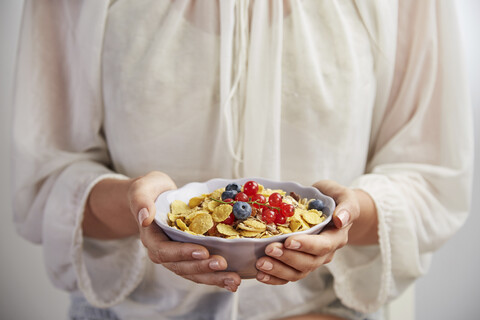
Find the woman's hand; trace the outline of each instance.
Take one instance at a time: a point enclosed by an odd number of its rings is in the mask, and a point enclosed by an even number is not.
[[[205,247],[195,244],[170,241],[157,224],[153,223],[156,211],[155,204],[156,198],[162,193],[176,188],[175,184],[168,175],[161,172],[151,172],[146,175],[132,180],[121,180],[107,179],[99,182],[93,189],[89,198],[89,204],[85,214],[85,220],[83,226],[85,235],[100,238],[119,238],[139,233],[142,243],[147,249],[149,257],[155,264],[160,264],[178,275],[195,282],[210,285],[215,285],[236,292],[241,280],[238,274],[231,272],[218,272],[227,269],[227,262],[223,257],[215,255],[210,256],[208,251]]]
[[[328,179],[314,184],[321,192],[332,197],[337,205],[332,219],[333,223],[329,224],[319,235],[292,235],[283,244],[278,242],[268,245],[265,251],[266,256],[259,259],[256,265],[258,270],[257,279],[262,282],[275,285],[284,284],[288,282],[300,280],[319,267],[332,261],[336,251],[348,243],[357,245],[378,243],[376,209],[373,201],[369,195],[362,190],[350,189]]]

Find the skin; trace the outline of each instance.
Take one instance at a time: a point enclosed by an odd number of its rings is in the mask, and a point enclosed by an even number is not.
[[[235,293],[241,282],[240,276],[233,272],[224,272],[228,264],[223,257],[209,254],[208,250],[200,245],[170,241],[157,225],[153,222],[155,214],[154,202],[158,195],[168,190],[175,189],[177,185],[164,173],[154,171],[136,179],[126,180],[106,179],[99,182],[92,190],[88,199],[82,227],[85,236],[100,239],[116,239],[139,234],[142,243],[147,248],[150,259],[156,264],[160,264],[178,275],[197,283],[219,286]],[[266,247],[266,256],[261,258],[257,262],[258,273],[256,279],[266,284],[279,285],[292,281],[300,280],[319,267],[330,262],[333,258],[336,251],[347,244],[356,245],[365,245],[378,243],[377,227],[378,221],[374,202],[366,192],[358,189],[351,189],[330,180],[324,180],[314,184],[321,192],[334,198],[337,206],[333,216],[333,224],[317,235],[293,235],[283,243],[273,243]],[[307,315],[291,319],[340,319],[334,317],[317,315]],[[142,213],[146,213],[146,218],[141,220]]]

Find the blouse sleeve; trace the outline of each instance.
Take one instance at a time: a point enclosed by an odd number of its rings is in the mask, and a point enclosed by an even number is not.
[[[90,190],[101,179],[109,178],[124,179],[128,178],[109,170],[110,162],[105,140],[102,133],[101,56],[104,30],[109,1],[25,1],[17,61],[12,147],[14,220],[19,234],[33,243],[42,243],[47,272],[54,285],[66,291],[81,290],[89,301],[98,306],[108,306],[121,300],[133,290],[142,278],[145,262],[145,253],[137,237],[102,244],[83,238],[81,226],[84,208]]]
[[[335,282],[334,287],[338,295],[346,305],[363,312],[373,312],[400,293],[428,270],[432,254],[459,229],[466,220],[470,206],[473,160],[473,135],[471,109],[459,39],[459,32],[452,1],[399,1],[398,16],[398,31],[394,70],[387,104],[376,105],[376,117],[373,121],[369,159],[366,174],[353,181],[352,187],[361,188],[371,195],[377,207],[379,246],[347,246],[337,252],[335,258],[328,266],[334,276]]]

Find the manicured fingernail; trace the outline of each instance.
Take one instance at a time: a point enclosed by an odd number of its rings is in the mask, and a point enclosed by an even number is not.
[[[258,280],[264,282],[268,282],[270,280],[270,276],[268,274],[260,273],[259,273],[257,277]]]
[[[234,287],[236,285],[234,280],[230,278],[228,278],[224,280],[224,285],[227,286]]]
[[[266,270],[268,271],[273,269],[273,264],[271,262],[267,261],[266,261],[262,264],[261,269]]]
[[[147,217],[148,219],[149,214],[148,210],[145,208],[143,208],[139,211],[138,216],[138,221],[140,225],[141,227],[143,223],[143,222]]]
[[[341,221],[341,226],[342,228],[348,225],[350,219],[350,215],[348,211],[344,210],[342,210],[337,214],[337,218]]]
[[[287,248],[292,249],[299,249],[301,245],[300,242],[296,241],[297,240],[292,240],[287,247]]]
[[[283,251],[279,248],[275,247],[268,253],[270,256],[279,257],[283,255]]]
[[[236,287],[231,287],[227,285],[223,287],[225,288],[225,289],[231,292],[235,292],[236,291]]]
[[[191,254],[194,259],[203,260],[201,259],[206,259],[208,257],[206,253],[203,251],[193,251],[192,254]]]
[[[209,267],[214,270],[220,270],[220,265],[218,261],[217,260],[213,260],[209,262]]]

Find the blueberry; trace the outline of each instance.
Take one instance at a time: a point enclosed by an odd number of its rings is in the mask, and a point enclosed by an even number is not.
[[[251,215],[252,211],[251,205],[245,202],[239,201],[233,205],[233,213],[234,215],[237,220],[244,220],[248,218]]]
[[[235,197],[237,193],[237,191],[233,190],[226,190],[228,191],[224,191],[221,196],[223,202],[224,201],[227,199],[232,199],[232,201]]]
[[[232,190],[238,192],[236,193],[241,192],[241,188],[240,185],[239,185],[235,183],[231,183],[226,186],[225,190],[228,191]]]
[[[325,207],[325,206],[322,200],[317,199],[310,202],[309,202],[308,206],[308,210],[314,209],[318,211],[322,211]]]

